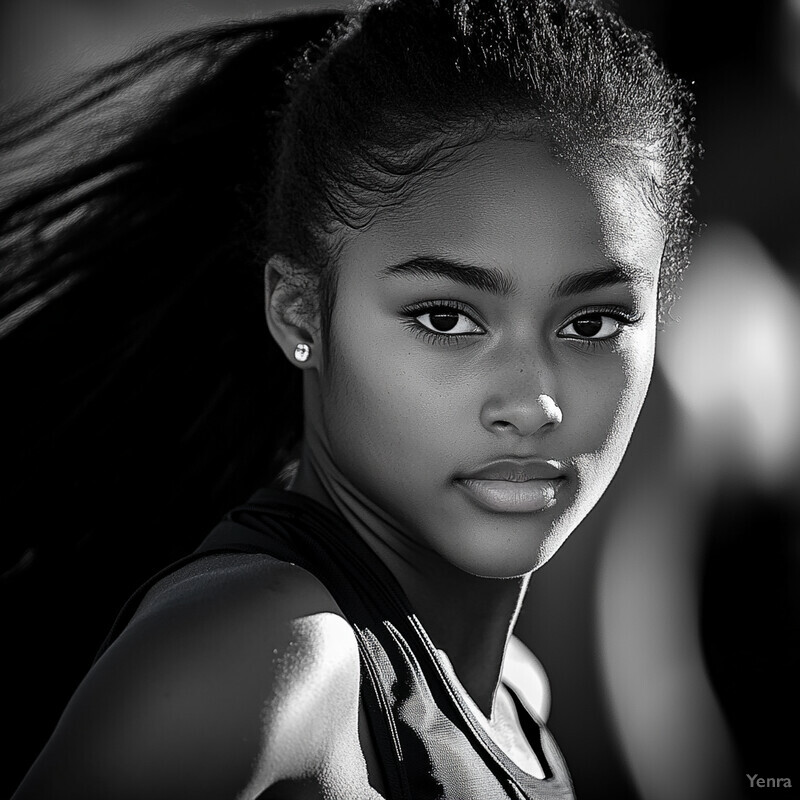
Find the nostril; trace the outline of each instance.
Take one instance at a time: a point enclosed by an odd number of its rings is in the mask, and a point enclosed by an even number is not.
[[[527,436],[541,430],[549,430],[558,426],[562,420],[562,411],[551,395],[541,394],[535,397],[527,394],[523,397],[506,397],[499,395],[491,398],[485,402],[480,412],[480,420],[485,429],[497,435],[506,435],[510,433]]]

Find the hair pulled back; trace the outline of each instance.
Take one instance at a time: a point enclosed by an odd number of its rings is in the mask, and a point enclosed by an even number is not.
[[[325,46],[308,50],[292,72],[288,105],[280,121],[267,221],[267,247],[320,274],[323,320],[331,305],[335,275],[335,231],[366,226],[381,208],[402,203],[418,176],[458,158],[466,146],[491,136],[546,137],[554,152],[581,172],[593,158],[635,170],[646,190],[646,197],[664,222],[667,244],[659,283],[662,315],[667,312],[688,259],[694,221],[690,211],[694,145],[692,137],[692,96],[656,56],[646,36],[630,29],[619,17],[595,4],[578,0],[396,0],[368,4],[352,18],[338,25]]]
[[[301,408],[296,374],[269,339],[263,317],[262,265],[273,253],[289,257],[320,297],[324,322],[334,301],[337,233],[369,225],[378,209],[402,203],[421,174],[449,165],[468,146],[490,136],[546,136],[555,154],[578,169],[588,156],[638,164],[668,234],[661,279],[662,306],[667,308],[689,254],[692,159],[691,95],[658,59],[646,38],[594,3],[573,0],[377,0],[346,15],[335,12],[297,14],[182,33],[90,74],[35,106],[9,109],[0,137],[6,180],[0,198],[0,353],[5,367],[6,462],[13,464],[4,511],[9,564],[22,555],[73,552],[80,542],[116,552],[120,541],[136,542],[129,573],[140,576],[191,546],[216,517],[273,475],[300,434]],[[81,531],[59,529],[60,519],[81,519]],[[114,583],[122,599],[138,578]]]

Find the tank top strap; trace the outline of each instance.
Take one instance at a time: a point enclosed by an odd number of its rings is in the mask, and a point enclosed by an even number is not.
[[[573,798],[572,783],[550,733],[541,726],[546,779],[538,779],[524,772],[497,746],[472,713],[457,687],[453,685],[437,652],[393,574],[340,515],[309,498],[290,491],[261,488],[246,503],[230,511],[208,535],[194,553],[162,570],[131,596],[104,644],[105,649],[129,619],[145,594],[159,579],[194,560],[218,553],[263,553],[306,569],[326,586],[352,627],[358,643],[362,676],[362,699],[384,776],[388,800],[566,800]]]
[[[418,800],[463,800],[470,797],[485,800],[565,800],[574,796],[566,766],[548,730],[541,724],[537,728],[541,733],[546,779],[538,779],[524,772],[499,748],[473,714],[458,687],[454,685],[439,656],[396,578],[341,516],[308,498],[286,490],[259,490],[246,505],[232,511],[200,547],[215,551],[221,547],[254,548],[307,569],[326,585],[356,633],[360,649],[365,703],[381,759],[392,789],[391,797]]]

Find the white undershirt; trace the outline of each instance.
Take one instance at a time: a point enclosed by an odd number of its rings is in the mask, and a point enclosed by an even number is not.
[[[512,689],[522,704],[536,721],[545,721],[550,705],[550,692],[545,672],[540,662],[520,640],[512,635],[503,662],[502,682],[496,694],[491,720],[483,714],[458,679],[447,655],[442,650],[438,651],[445,669],[467,705],[495,744],[521,769],[535,778],[545,778],[544,770],[523,732],[514,702],[506,685]]]

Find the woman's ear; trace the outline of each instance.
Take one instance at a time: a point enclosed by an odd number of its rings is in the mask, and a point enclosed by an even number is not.
[[[265,299],[267,323],[273,337],[287,358],[297,367],[315,367],[321,349],[317,279],[282,255],[275,255],[270,258],[265,267]]]

